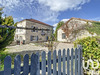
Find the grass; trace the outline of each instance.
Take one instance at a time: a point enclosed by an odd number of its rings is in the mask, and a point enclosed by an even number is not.
[[[91,33],[92,32],[93,33],[97,33],[95,34],[100,35],[100,22],[92,22],[92,27],[87,27],[87,30]]]

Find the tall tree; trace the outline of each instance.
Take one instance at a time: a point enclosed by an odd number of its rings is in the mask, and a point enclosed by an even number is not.
[[[5,49],[5,47],[9,45],[12,41],[14,37],[14,33],[15,29],[5,28],[0,28],[0,51]],[[11,16],[10,16],[3,18],[2,15],[3,13],[2,12],[3,8],[0,8],[1,9],[0,12],[0,25],[6,25],[10,26],[14,25],[13,17]]]
[[[3,8],[0,8],[0,24],[2,24],[2,17],[3,11],[2,13]]]

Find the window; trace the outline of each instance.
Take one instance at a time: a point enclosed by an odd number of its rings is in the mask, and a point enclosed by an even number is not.
[[[21,36],[19,36],[19,40],[23,40],[23,37]]]
[[[47,33],[49,33],[49,29],[48,28]]]
[[[38,29],[38,27],[35,28]],[[35,31],[38,32],[38,30]]]
[[[42,30],[41,32],[43,32],[43,27]]]
[[[35,30],[31,30],[31,32],[35,32]],[[34,26],[31,26],[31,28],[34,28]]]
[[[66,37],[65,33],[62,33],[62,39],[66,39]]]
[[[30,36],[30,41],[32,41],[36,40],[36,36]]]
[[[19,29],[19,32],[23,32],[23,29]]]

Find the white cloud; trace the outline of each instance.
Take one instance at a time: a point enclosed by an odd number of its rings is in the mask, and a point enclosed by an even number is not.
[[[57,24],[59,23],[57,23],[53,25],[53,27],[57,27]]]
[[[39,0],[39,3],[41,3],[45,5],[46,6],[50,7],[51,10],[55,11],[59,12],[57,11],[62,11],[70,9],[72,10],[73,9],[78,10],[76,9],[81,9],[81,6],[86,3],[90,1],[91,0]]]
[[[28,16],[28,15],[32,18],[45,22],[54,22],[54,23],[59,20],[57,19],[59,12],[56,12],[51,10],[46,6],[45,6],[38,2],[38,0],[9,0],[11,1],[7,0],[0,0],[0,6],[6,7],[4,8],[4,12],[7,13],[5,14],[10,13],[11,16],[11,12],[16,12],[14,11],[21,13],[19,15],[24,12],[24,13],[28,14],[23,16]],[[25,19],[21,17],[20,20]]]
[[[54,32],[56,28],[58,23],[56,23],[52,26],[54,27]],[[65,22],[64,23],[68,21],[70,19],[62,19],[61,21]]]
[[[64,23],[70,19],[62,19],[61,21],[65,22]]]
[[[61,21],[65,22],[64,23],[68,21],[70,19],[62,19]],[[56,23],[52,26],[57,27],[57,24],[59,23]]]
[[[9,11],[10,15],[13,15],[10,13],[16,13],[14,12],[18,13],[19,11],[20,15],[22,13],[22,15],[20,17],[24,14],[23,13],[24,13],[28,14],[23,16],[31,15],[30,16],[30,17],[44,22],[47,22],[52,23],[50,22],[56,23],[58,21],[58,17],[60,13],[58,12],[68,10],[68,9],[73,10],[77,10],[81,9],[82,5],[90,1],[91,0],[0,0],[0,6],[4,6],[5,8],[4,7],[4,12],[6,12],[6,15]],[[19,19],[23,19],[25,18],[21,18]]]

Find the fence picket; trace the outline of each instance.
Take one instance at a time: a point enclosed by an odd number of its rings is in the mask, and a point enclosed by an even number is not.
[[[77,55],[77,47],[75,50],[75,75],[77,75],[78,71],[78,67],[77,64],[78,66]]]
[[[24,59],[23,64],[24,62],[23,69],[23,75],[28,75],[29,71],[29,55],[27,53],[24,57]]]
[[[64,48],[63,53],[63,75],[66,75],[66,64],[65,61],[66,63],[65,56],[65,52],[66,52]]]
[[[59,50],[58,53],[58,75],[61,75],[61,50]]]
[[[42,53],[42,75],[46,75],[46,54],[44,50]]]
[[[38,63],[38,56],[36,54],[32,54],[31,57],[31,64],[30,75],[37,75],[37,73],[38,67],[37,69]]]
[[[56,50],[54,50],[53,55],[53,75],[57,75],[57,73],[56,70],[57,72],[56,67]]]
[[[14,60],[14,75],[20,75],[21,69],[21,65],[20,67],[21,63],[21,57],[18,55],[17,55]]]
[[[78,48],[78,75],[81,75],[81,50],[82,49]]]
[[[67,49],[67,75],[70,75],[70,58],[69,53],[69,49]]]
[[[39,52],[36,53],[36,54],[38,57],[38,64],[37,69],[38,67],[37,75],[40,75],[40,59]]]
[[[73,47],[71,50],[71,75],[73,75]]]
[[[21,58],[18,54],[15,58],[14,61],[14,69],[11,69],[11,57],[9,56],[6,57],[4,61],[4,71],[0,71],[0,75],[13,75],[11,74],[16,75],[29,75],[27,74],[34,75],[46,75],[46,72],[48,72],[48,75],[67,75],[65,74],[70,75],[74,75],[74,70],[75,72],[75,75],[83,75],[82,64],[82,48],[80,47],[78,47],[78,50],[76,47],[75,52],[74,54],[74,50],[73,48],[70,50],[68,49],[67,48],[67,53],[66,51],[64,48],[63,52],[63,56],[61,56],[61,50],[59,50],[57,55],[56,54],[56,50],[54,50],[53,55],[53,60],[51,60],[51,51],[49,51],[47,56],[48,58],[46,61],[46,53],[44,50],[41,54],[41,58],[42,60],[40,63],[40,56],[38,51],[36,54],[32,54],[31,57],[31,63],[29,66],[29,56],[27,53],[24,57],[23,66],[21,66]],[[63,62],[63,73],[62,73],[61,69],[62,71],[61,65]],[[40,74],[40,69],[43,72],[41,73]],[[75,66],[74,65],[74,58],[75,60]],[[53,64],[53,70],[51,67]],[[71,62],[71,68],[70,65],[70,60]],[[71,55],[70,57],[70,52],[71,51]],[[66,67],[67,65],[67,69],[66,71]],[[67,54],[67,55],[66,57],[66,52]],[[73,68],[75,67],[75,70]],[[58,57],[56,56],[58,55]],[[66,62],[67,60],[67,64]],[[58,66],[57,65],[58,62]],[[58,71],[57,70],[58,67]]]
[[[83,65],[82,67],[83,63],[82,64],[83,57],[82,48],[81,44],[80,47],[79,47],[81,51],[80,50],[81,60],[80,58],[81,62],[81,75],[83,75]]]
[[[48,75],[51,75],[51,51],[49,51],[48,54],[48,70],[47,68],[48,71]]]
[[[12,57],[8,56],[4,59],[4,75],[11,75],[11,58]],[[9,61],[9,62],[8,63],[8,61]]]

